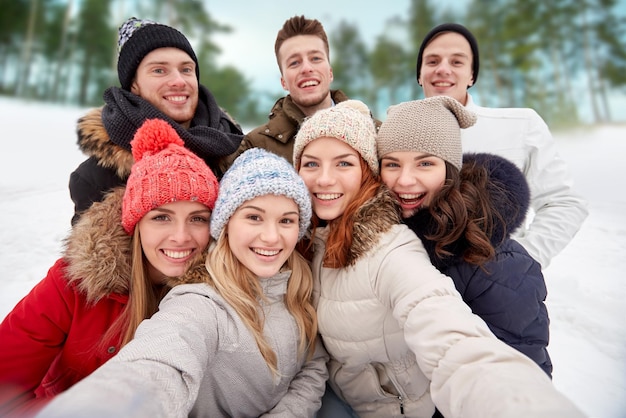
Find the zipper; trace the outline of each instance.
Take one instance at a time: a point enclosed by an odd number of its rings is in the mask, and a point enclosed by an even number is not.
[[[404,404],[403,400],[402,395],[398,395],[398,397],[400,404],[400,414],[403,415],[404,415]]]

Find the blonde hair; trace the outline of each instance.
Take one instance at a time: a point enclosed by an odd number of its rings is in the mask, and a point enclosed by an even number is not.
[[[276,354],[263,334],[264,324],[264,317],[258,314],[261,313],[259,300],[265,298],[259,282],[259,278],[236,258],[231,249],[224,229],[220,234],[215,245],[208,254],[206,266],[209,274],[205,276],[209,284],[234,308],[253,335],[263,357],[273,373],[278,374]],[[289,279],[285,299],[286,308],[294,318],[299,330],[299,340],[298,349],[300,355],[308,351],[308,357],[312,356],[315,348],[314,342],[317,332],[317,320],[316,313],[311,300],[313,284],[312,274],[308,264],[301,254],[294,250],[285,263],[285,267],[291,270],[291,275]]]

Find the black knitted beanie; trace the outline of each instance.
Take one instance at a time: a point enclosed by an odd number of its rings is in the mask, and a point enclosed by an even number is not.
[[[127,20],[119,27],[118,36],[118,76],[122,89],[129,91],[137,69],[144,57],[152,51],[159,48],[167,47],[171,47],[179,49],[187,53],[196,64],[196,75],[199,81],[199,67],[197,58],[193,49],[187,38],[179,31],[171,27],[148,20],[142,20],[132,17]]]
[[[448,32],[454,32],[460,34],[467,40],[470,45],[473,57],[472,58],[472,65],[474,84],[476,83],[478,77],[479,67],[479,53],[477,40],[471,32],[463,25],[455,23],[444,23],[435,27],[428,32],[422,42],[417,56],[416,77],[419,84],[419,81],[424,50],[435,36],[441,33]]]

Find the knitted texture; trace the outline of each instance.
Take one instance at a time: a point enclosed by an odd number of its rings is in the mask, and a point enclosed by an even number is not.
[[[265,195],[285,196],[294,200],[299,208],[299,238],[303,237],[308,228],[312,214],[311,200],[309,192],[304,182],[287,160],[282,157],[260,148],[251,148],[240,155],[224,175],[220,183],[220,189],[211,219],[211,234],[215,239],[219,237],[230,218],[243,203],[254,198]]]
[[[137,131],[131,143],[132,151],[135,161],[128,179],[122,205],[122,224],[127,233],[132,234],[136,225],[146,213],[167,203],[179,201],[192,201],[201,203],[213,210],[218,191],[218,180],[203,160],[185,148],[182,140],[168,123],[159,119],[148,119]]]
[[[475,114],[467,109],[455,99],[447,96],[436,96],[420,100],[410,101],[389,107],[386,120],[382,124],[379,130],[377,139],[378,157],[381,158],[392,152],[401,151],[413,151],[431,154],[451,163],[460,170],[462,163],[461,128],[466,128],[475,124],[477,118]]]
[[[472,53],[472,66],[474,85],[478,77],[479,69],[479,53],[477,40],[471,32],[464,25],[453,23],[445,23],[437,26],[430,30],[424,38],[420,47],[417,57],[416,72],[416,77],[419,84],[423,55],[425,49],[432,40],[441,33],[452,32],[457,33],[464,37],[469,43]]]
[[[294,166],[299,169],[301,156],[305,147],[313,140],[324,137],[332,137],[345,142],[357,151],[377,176],[379,172],[375,140],[376,134],[375,123],[368,108],[363,102],[356,100],[346,100],[330,108],[318,111],[313,115],[304,120],[295,138],[293,158]]]
[[[199,81],[199,67],[196,55],[187,38],[179,31],[171,27],[149,20],[142,20],[132,17],[127,20],[119,27],[118,34],[118,48],[119,52],[118,61],[118,76],[122,89],[129,91],[137,69],[144,57],[155,49],[167,47],[171,47],[179,49],[187,53],[196,65],[196,76]]]

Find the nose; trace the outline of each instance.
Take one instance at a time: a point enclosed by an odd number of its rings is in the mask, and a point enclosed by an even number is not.
[[[442,60],[437,67],[436,72],[438,74],[450,74],[450,72],[451,72],[449,63],[445,60]]]
[[[322,167],[321,172],[318,178],[317,179],[317,184],[320,186],[326,186],[333,185],[335,182],[335,178],[333,174],[332,168],[328,167]]]
[[[276,243],[279,237],[278,228],[276,224],[272,222],[267,222],[263,227],[260,238],[263,242],[268,243]]]
[[[313,66],[311,62],[307,59],[304,59],[302,63],[301,70],[302,74],[303,73],[311,72],[313,70]]]
[[[184,222],[176,223],[173,228],[171,235],[171,239],[175,242],[180,243],[186,242],[190,240],[191,235],[188,224]]]
[[[176,70],[174,70],[171,74],[169,79],[168,82],[171,86],[184,86],[186,82],[180,71]]]
[[[401,171],[399,175],[397,180],[397,184],[401,186],[410,186],[414,185],[418,182],[417,175],[416,177],[410,168],[404,167]]]

